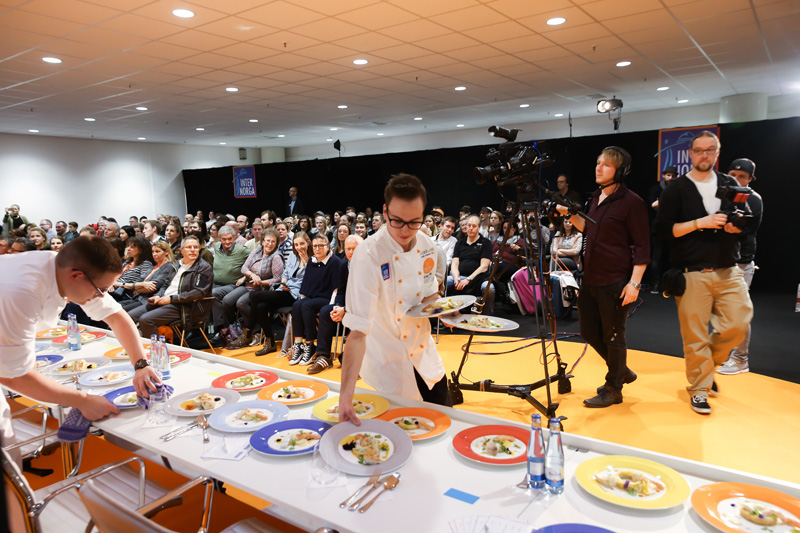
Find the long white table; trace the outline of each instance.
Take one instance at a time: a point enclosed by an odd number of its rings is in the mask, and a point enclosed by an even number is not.
[[[313,531],[322,526],[332,527],[341,532],[446,532],[451,519],[476,515],[505,516],[526,521],[535,528],[558,523],[582,523],[609,528],[620,533],[659,532],[696,532],[715,531],[694,512],[689,501],[668,510],[654,511],[624,508],[600,500],[584,491],[575,480],[575,469],[585,460],[602,455],[621,454],[651,459],[675,469],[685,477],[692,489],[717,481],[751,483],[775,489],[800,498],[800,485],[566,433],[563,437],[566,459],[566,486],[563,494],[556,496],[537,491],[515,488],[525,475],[525,464],[512,467],[479,464],[462,458],[452,447],[452,437],[467,427],[489,424],[523,425],[489,416],[383,395],[396,407],[423,406],[440,410],[452,418],[452,426],[444,435],[414,444],[410,460],[400,469],[402,479],[390,498],[380,499],[363,515],[337,507],[351,492],[351,487],[308,488],[308,472],[311,462],[310,455],[290,457],[268,457],[253,451],[242,461],[200,459],[204,445],[200,438],[178,438],[166,443],[158,438],[172,427],[141,428],[146,415],[139,409],[124,410],[119,415],[95,424],[113,439],[134,450],[138,449],[166,457],[176,470],[187,474],[204,473],[272,503],[265,511],[305,530]],[[170,383],[178,393],[209,386],[216,377],[238,370],[268,368],[284,380],[315,378],[300,374],[188,349],[193,355],[190,361],[173,367]],[[66,360],[101,355],[119,343],[111,336],[85,345],[80,352],[60,352]],[[290,419],[311,419],[313,404],[290,407]],[[451,488],[479,498],[472,504],[444,495]],[[316,378],[329,387],[329,396],[338,394],[339,383]],[[245,393],[241,400],[256,399],[256,393]],[[117,388],[125,384],[96,389],[100,393]]]

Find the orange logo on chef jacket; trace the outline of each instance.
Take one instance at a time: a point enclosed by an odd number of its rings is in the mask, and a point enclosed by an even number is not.
[[[434,261],[432,257],[426,258],[423,264],[423,270],[426,274],[431,272],[433,270],[435,262]]]

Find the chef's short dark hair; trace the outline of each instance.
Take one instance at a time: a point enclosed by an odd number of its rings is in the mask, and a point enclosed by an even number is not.
[[[119,274],[122,270],[122,260],[116,249],[108,240],[100,236],[79,236],[65,245],[56,257],[56,265],[63,268],[74,268],[82,271],[91,278],[97,278],[111,272]]]
[[[388,206],[393,198],[399,198],[410,202],[420,197],[425,205],[427,201],[427,192],[421,181],[415,176],[408,174],[403,173],[393,175],[387,184],[384,193],[385,204]]]

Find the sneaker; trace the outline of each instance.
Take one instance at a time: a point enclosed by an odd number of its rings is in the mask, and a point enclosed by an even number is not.
[[[716,381],[714,381],[709,391],[709,396],[714,397],[715,397],[719,395],[719,389],[717,384]]]
[[[717,369],[717,373],[724,375],[732,375],[749,372],[749,367],[748,358],[734,355],[731,355],[727,361]]]
[[[268,337],[265,337],[263,347],[254,354],[257,356],[262,356],[276,351],[277,349],[273,340]]]
[[[634,382],[638,377],[636,373],[629,369],[628,368],[626,374],[623,380],[623,384],[629,384]],[[597,394],[601,394],[602,390],[606,388],[605,385],[603,385],[597,388]]]
[[[302,345],[301,351],[302,355],[299,364],[303,366],[307,366],[311,364],[312,359],[315,354],[315,346],[312,342],[307,342]]]
[[[702,414],[711,414],[712,410],[707,400],[707,394],[704,392],[697,392],[692,395],[691,400],[691,408],[696,412]]]
[[[584,400],[584,405],[593,408],[604,408],[616,404],[622,403],[623,399],[621,391],[610,389],[604,386],[597,396]]]
[[[316,374],[321,372],[333,366],[332,357],[322,354],[317,354],[314,359],[311,365],[307,369],[307,374]]]
[[[286,354],[290,356],[289,365],[297,365],[301,361],[303,354],[302,347],[305,345],[301,342],[297,342],[292,345],[288,354]]]

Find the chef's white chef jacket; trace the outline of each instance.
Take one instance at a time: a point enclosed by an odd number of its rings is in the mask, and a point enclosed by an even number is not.
[[[343,320],[345,326],[366,335],[366,350],[360,374],[367,383],[378,391],[414,399],[422,400],[414,374],[414,367],[430,389],[443,378],[445,370],[430,331],[429,318],[409,318],[405,312],[438,291],[436,272],[437,250],[433,240],[422,232],[417,232],[415,244],[406,253],[384,227],[357,247],[352,258],[346,296],[346,313]]]
[[[69,300],[59,295],[56,278],[56,252],[42,251],[31,251],[17,254],[0,255],[0,377],[11,378],[23,376],[35,368],[35,345],[37,332],[57,326],[60,314]],[[81,307],[93,320],[100,321],[123,309],[108,293],[102,298],[96,298]],[[4,395],[0,395],[0,427],[5,445],[11,441],[13,432],[11,426],[10,409]]]

